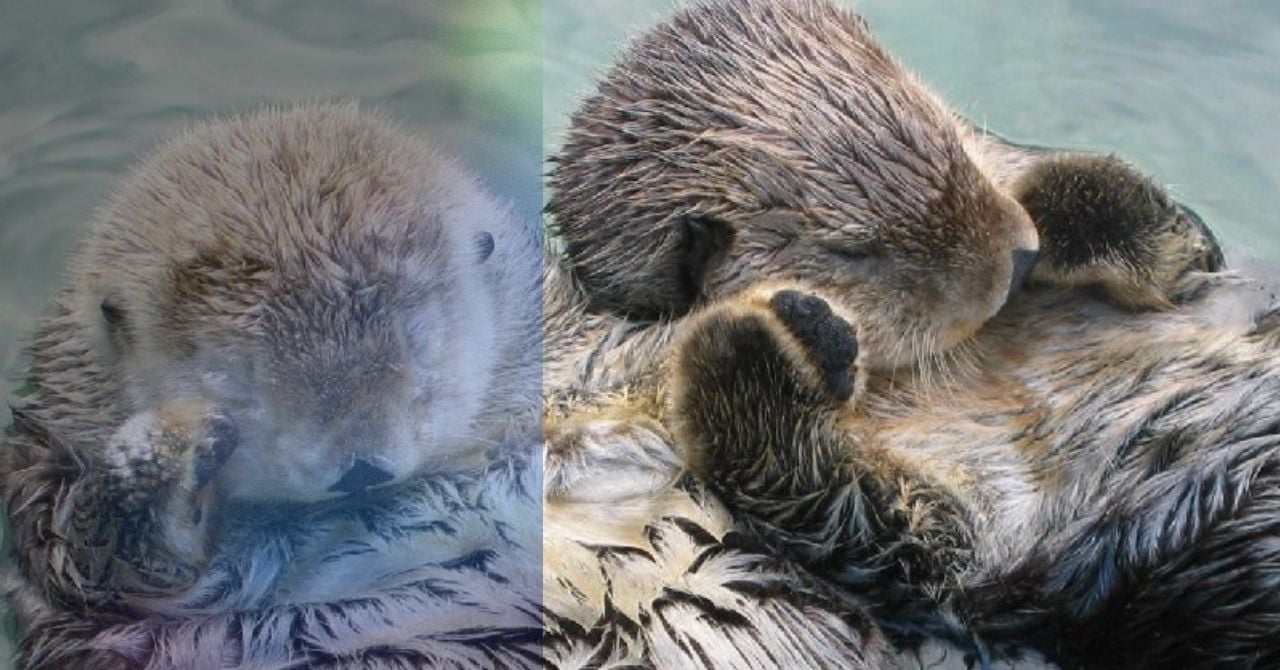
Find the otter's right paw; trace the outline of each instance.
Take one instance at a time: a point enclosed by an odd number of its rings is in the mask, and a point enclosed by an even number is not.
[[[800,402],[823,405],[848,401],[856,390],[858,345],[853,325],[833,311],[827,301],[811,293],[793,289],[771,290],[754,291],[704,312],[689,330],[678,357],[677,370],[686,389],[721,390],[726,394],[759,394],[755,402],[774,404]]]
[[[857,366],[858,348],[854,328],[823,299],[805,291],[786,288],[782,290],[760,289],[717,304],[694,317],[678,344],[673,360],[670,408],[673,427],[687,467],[720,493],[729,493],[736,504],[748,504],[735,492],[754,491],[745,497],[786,497],[777,486],[810,490],[814,482],[795,473],[833,472],[842,457],[834,454],[828,436],[844,434],[835,425],[858,392],[865,374]]]
[[[1195,294],[1205,280],[1203,274],[1223,268],[1222,254],[1211,232],[1195,214],[1175,203],[1161,187],[1130,165],[1112,156],[1064,154],[1046,158],[1021,177],[1013,187],[1014,195],[1035,222],[1041,241],[1040,257],[1031,278],[1063,285],[1099,288],[1113,302],[1132,309],[1169,309],[1177,302]]]
[[[108,499],[125,519],[134,520],[128,526],[144,534],[158,532],[161,537],[126,538],[147,544],[160,539],[167,548],[183,553],[199,553],[202,523],[211,497],[210,484],[239,443],[239,433],[235,424],[224,414],[200,402],[178,402],[136,415],[119,428],[109,442],[105,457]]]
[[[809,354],[827,388],[836,399],[843,401],[851,397],[854,390],[853,366],[858,354],[857,340],[851,325],[833,312],[826,301],[814,295],[806,295],[794,290],[783,290],[774,294],[769,303],[774,313]]]

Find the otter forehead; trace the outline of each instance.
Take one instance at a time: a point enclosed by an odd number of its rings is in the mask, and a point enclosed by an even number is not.
[[[470,202],[470,180],[451,163],[377,114],[361,111],[353,105],[324,105],[286,110],[265,110],[248,116],[201,125],[159,148],[154,156],[134,172],[105,208],[87,252],[145,272],[158,262],[185,263],[200,255],[232,255],[315,272],[359,272],[360,257],[405,258],[440,248],[438,235],[467,226],[455,220]]]
[[[738,0],[695,7],[649,33],[627,51],[575,118],[564,149],[570,161],[579,150],[611,168],[627,161],[626,180],[661,179],[684,170],[708,177],[696,186],[651,186],[649,202],[664,196],[691,205],[703,196],[720,197],[735,208],[791,207],[838,219],[860,215],[867,220],[917,219],[960,178],[978,179],[977,171],[955,167],[968,163],[948,112],[922,87],[917,85],[872,39],[861,17],[822,2]],[[578,197],[568,179],[558,183],[567,202]]]
[[[305,340],[310,344],[341,342],[395,312],[409,310],[423,302],[449,295],[459,266],[454,241],[447,238],[440,226],[423,225],[413,239],[394,246],[374,235],[315,236],[305,245],[285,245],[262,256],[227,241],[171,262],[157,284],[162,319],[177,326],[217,317],[234,317],[227,325],[285,342]]]
[[[280,111],[269,110],[200,126],[163,146],[129,178],[102,213],[82,251],[78,281],[89,300],[81,308],[94,315],[100,299],[131,313],[127,326],[179,354],[193,354],[198,347],[243,346],[246,334],[279,351],[323,351],[346,347],[347,334],[369,326],[387,314],[408,313],[426,301],[460,296],[454,284],[471,269],[475,235],[500,221],[486,221],[485,196],[468,176],[417,138],[402,132],[383,118],[349,105],[321,105]]]

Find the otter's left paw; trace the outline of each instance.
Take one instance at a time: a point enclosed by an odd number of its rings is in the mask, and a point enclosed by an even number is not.
[[[831,449],[834,437],[844,433],[838,426],[850,410],[866,375],[858,364],[858,348],[854,327],[821,297],[804,289],[763,287],[714,304],[694,317],[677,344],[671,366],[670,423],[688,469],[715,489],[746,505],[735,491],[754,490],[763,500],[780,496],[781,487],[808,489],[807,473],[834,472],[840,459]]]
[[[1196,292],[1203,284],[1201,273],[1218,271],[1223,265],[1222,254],[1213,235],[1195,214],[1175,203],[1164,190],[1132,166],[1112,156],[1065,154],[1045,159],[1020,178],[1012,190],[1036,224],[1041,240],[1040,258],[1031,279],[1072,286],[1097,287],[1113,302],[1132,309],[1167,309]]]

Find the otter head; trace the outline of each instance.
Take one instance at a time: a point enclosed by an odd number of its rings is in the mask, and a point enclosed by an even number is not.
[[[573,117],[549,180],[554,194],[548,206],[576,274],[597,306],[645,318],[682,313],[699,302],[741,289],[761,279],[795,279],[817,287],[845,303],[859,321],[859,336],[868,366],[897,366],[946,350],[965,340],[999,309],[1030,268],[1038,245],[1033,223],[1018,204],[995,188],[967,156],[950,113],[875,43],[860,17],[817,0],[725,0],[684,11],[635,42]]]
[[[534,343],[517,340],[536,329],[538,319],[513,297],[536,286],[540,261],[536,229],[521,225],[458,169],[383,120],[349,106],[316,106],[286,112],[268,111],[200,127],[165,147],[139,169],[107,208],[87,248],[77,292],[85,323],[101,334],[98,343],[104,365],[118,374],[134,413],[194,398],[224,414],[239,430],[240,444],[218,475],[217,490],[238,499],[312,501],[392,483],[423,470],[443,470],[479,464],[518,403],[537,404],[513,368],[536,377]]]

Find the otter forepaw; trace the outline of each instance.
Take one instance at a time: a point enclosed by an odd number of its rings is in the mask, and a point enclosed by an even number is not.
[[[238,426],[226,415],[216,411],[206,417],[199,437],[195,443],[194,484],[193,488],[197,492],[204,490],[220,470],[230,456],[239,445],[240,437]]]
[[[834,311],[826,300],[812,293],[794,288],[762,288],[727,301],[703,313],[688,333],[678,368],[686,384],[706,388],[725,388],[725,393],[768,392],[770,402],[810,402],[822,405],[847,402],[856,392],[858,345],[853,326]],[[782,388],[794,389],[795,396],[782,392]],[[742,390],[730,390],[725,385],[734,385]],[[774,390],[783,394],[777,398],[772,397]]]
[[[858,352],[856,336],[851,325],[832,311],[828,303],[820,297],[804,294],[795,290],[781,290],[774,294],[769,303],[770,307],[778,318],[810,355],[829,391],[837,399],[843,401],[851,398],[855,386],[852,371]]]
[[[1031,169],[1014,186],[1014,194],[1037,225],[1041,241],[1040,258],[1031,278],[1055,284],[1099,289],[1110,301],[1131,309],[1167,309],[1195,295],[1203,285],[1205,275],[1222,269],[1223,256],[1211,232],[1193,212],[1175,203],[1163,189],[1135,168],[1114,156],[1065,154],[1047,158]]]
[[[781,489],[759,490],[783,482],[809,491],[813,482],[795,474],[839,470],[841,459],[830,447],[829,437],[844,434],[839,426],[866,375],[858,367],[858,345],[853,325],[838,313],[838,306],[805,289],[766,286],[718,303],[693,318],[673,359],[670,407],[675,436],[689,470],[723,493],[753,489],[763,500],[777,495]],[[744,498],[731,494],[738,504],[747,504]]]
[[[109,443],[107,462],[111,484],[119,492],[115,499],[126,514],[140,513],[182,524],[200,524],[208,487],[239,444],[239,432],[236,425],[225,413],[198,402],[178,402],[135,415],[118,430]]]

